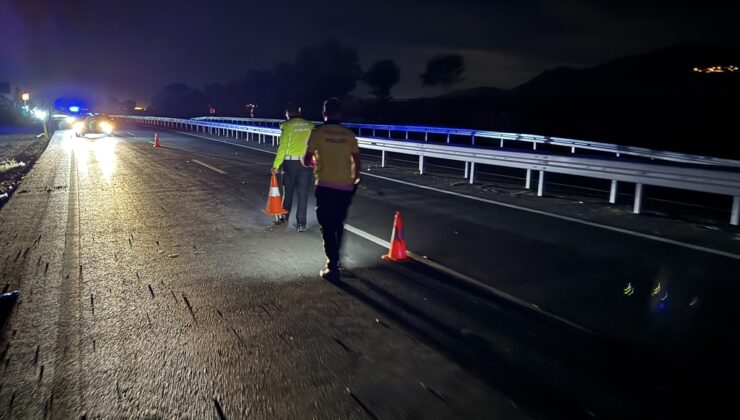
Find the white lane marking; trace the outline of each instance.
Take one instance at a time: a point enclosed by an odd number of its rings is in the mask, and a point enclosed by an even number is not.
[[[186,132],[176,131],[178,133],[190,136],[196,137],[207,140],[226,144],[258,151],[274,155],[277,153],[275,152],[259,148],[243,145],[226,141],[218,140],[203,136]]]
[[[196,163],[214,171],[225,175],[228,173],[212,166],[195,159],[191,159],[192,162]]]
[[[740,255],[725,251],[656,236],[648,234],[588,221],[566,216],[516,205],[464,194],[412,183],[374,174],[363,173],[363,176],[368,176],[419,188],[487,203],[559,219],[625,234],[664,243],[721,256],[738,260],[740,260]]]
[[[126,133],[131,136],[134,137],[135,137],[135,134],[129,131],[126,132]]]
[[[656,236],[648,234],[593,222],[586,221],[571,217],[511,204],[436,188],[417,184],[410,182],[363,172],[363,176],[368,176],[419,188],[473,200],[541,215],[581,224],[633,236],[694,250],[738,260],[740,260],[740,255],[725,251]],[[180,133],[218,142],[255,150],[275,155],[275,152],[223,141],[211,139],[207,137],[192,134],[184,132],[178,132]]]
[[[473,278],[433,261],[413,253],[414,252],[407,251],[408,256],[418,262],[457,278],[462,281],[487,291],[498,297],[526,308],[537,312],[551,319],[553,319],[585,332],[593,334],[593,331],[566,319],[541,309],[535,304],[525,301],[493,287],[483,283]],[[345,224],[345,229],[369,241],[386,248],[390,247],[390,243],[369,233],[350,225]]]

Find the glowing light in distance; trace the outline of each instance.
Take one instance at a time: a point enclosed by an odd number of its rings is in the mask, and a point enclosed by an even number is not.
[[[68,108],[70,112],[77,113],[80,111],[80,107],[78,106],[71,106]]]
[[[44,120],[45,120],[48,114],[45,110],[37,109],[39,108],[34,108],[33,113],[36,118],[43,121]]]
[[[113,126],[110,123],[106,122],[102,122],[100,125],[101,128],[103,132],[109,135],[111,134],[113,130]]]

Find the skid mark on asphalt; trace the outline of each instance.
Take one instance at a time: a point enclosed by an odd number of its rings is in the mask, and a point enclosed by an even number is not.
[[[192,307],[185,293],[182,293],[182,296],[185,303],[191,315],[196,323],[197,324],[198,322],[195,315]]]

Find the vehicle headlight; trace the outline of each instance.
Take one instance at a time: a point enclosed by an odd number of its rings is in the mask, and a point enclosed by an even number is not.
[[[113,130],[113,125],[108,122],[102,122],[100,125],[101,128],[103,132],[104,132],[107,134],[111,134]]]
[[[73,124],[76,120],[76,118],[71,116],[67,116],[65,119],[66,123],[71,124]]]
[[[73,126],[73,128],[75,132],[80,133],[83,131],[84,127],[84,124],[81,120],[80,122],[76,122]]]

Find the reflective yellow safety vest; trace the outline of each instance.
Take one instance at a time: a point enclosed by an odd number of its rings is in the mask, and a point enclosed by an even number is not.
[[[280,124],[281,131],[280,142],[275,159],[272,167],[278,169],[286,158],[294,160],[297,156],[300,160],[305,155],[306,151],[308,138],[315,126],[313,123],[302,118],[293,118]]]

